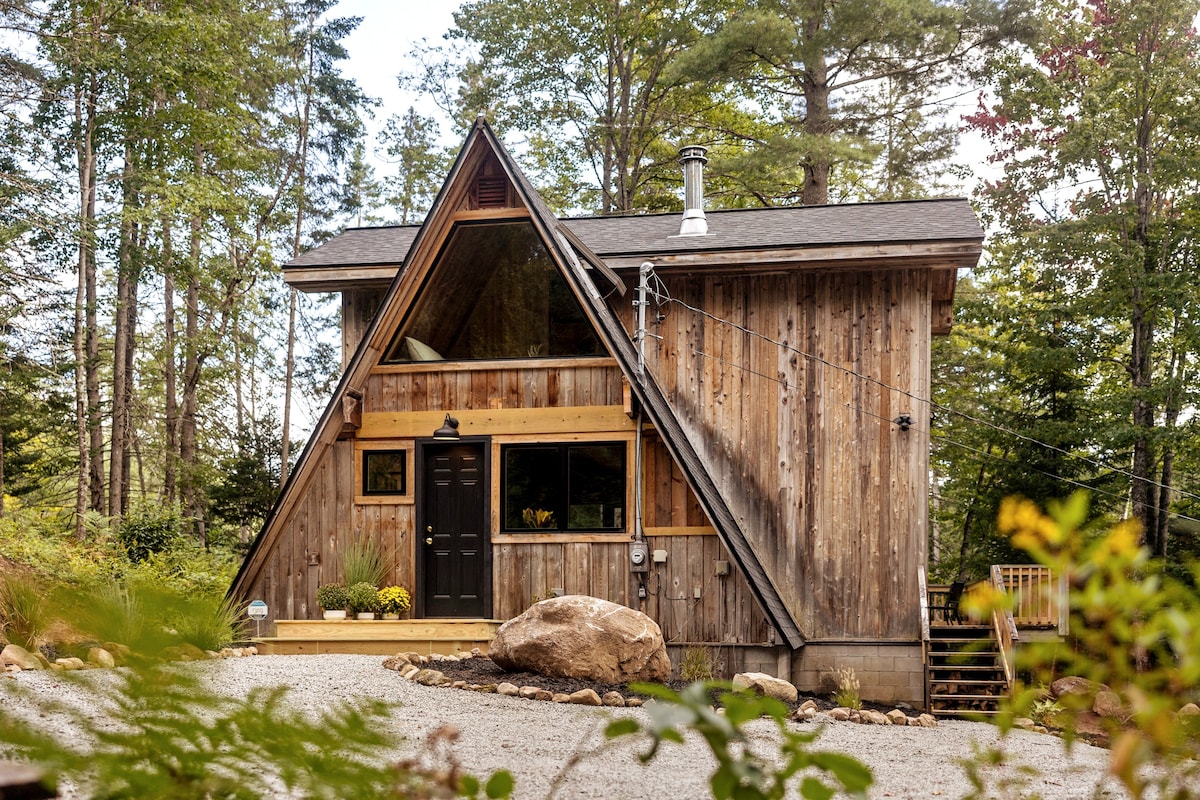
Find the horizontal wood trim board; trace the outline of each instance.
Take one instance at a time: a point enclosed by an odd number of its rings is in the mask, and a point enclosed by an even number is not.
[[[517,534],[493,534],[490,541],[494,544],[528,544],[533,545],[556,544],[596,543],[618,544],[628,542],[630,538],[630,534],[626,532],[581,534],[571,533]]]
[[[711,526],[703,525],[705,526],[681,526],[659,527],[643,527],[643,533],[647,536],[651,537],[674,536],[717,536],[716,530]]]
[[[356,640],[391,639],[491,639],[501,622],[481,621],[440,622],[436,620],[397,621],[375,620],[370,621],[360,620],[327,621],[322,620],[277,620],[276,625],[276,639],[319,639]]]
[[[371,369],[372,374],[440,373],[443,372],[469,372],[520,369],[548,369],[608,367],[617,367],[617,361],[611,357],[601,356],[599,357],[538,358],[467,361],[427,361],[399,364],[376,365]]]
[[[483,435],[495,436],[534,433],[622,432],[633,430],[635,426],[619,405],[606,406],[583,406],[544,408],[459,410],[408,412],[368,412],[363,414],[363,424],[357,435],[359,439],[381,438],[429,437],[443,422],[447,411],[459,420],[459,431],[462,436]]]
[[[344,640],[298,639],[290,640],[263,639],[255,640],[260,655],[301,655],[344,654],[388,656],[401,652],[415,652],[422,655],[461,655],[477,649],[484,654],[488,653],[490,641],[466,639],[444,640]]]
[[[944,269],[974,266],[982,250],[981,240],[919,243],[890,243],[817,246],[799,249],[791,248],[655,255],[650,257],[657,273],[683,269],[705,272],[728,270],[740,272],[765,270],[787,273],[819,269],[824,270],[898,268],[918,267]],[[640,268],[647,255],[604,257],[605,263],[619,273]]]

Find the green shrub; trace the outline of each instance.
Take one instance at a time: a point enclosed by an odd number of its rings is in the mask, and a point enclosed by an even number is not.
[[[246,640],[249,630],[249,622],[239,604],[222,595],[209,594],[183,599],[175,607],[175,612],[170,622],[182,641],[205,651],[217,651],[237,641]]]
[[[680,665],[680,678],[687,683],[692,683],[698,681],[708,681],[713,679],[713,662],[709,648],[701,646],[693,646],[684,650]]]
[[[32,762],[57,780],[75,785],[75,796],[98,798],[158,798],[176,800],[238,799],[283,796],[332,800],[350,798],[391,799],[449,797],[508,797],[513,783],[508,772],[496,772],[485,784],[457,769],[457,764],[392,765],[380,758],[380,751],[397,747],[386,704],[368,699],[336,705],[316,717],[290,710],[287,688],[257,688],[238,698],[219,695],[189,670],[137,662],[101,682],[66,673],[60,679],[94,702],[78,705],[28,699],[37,721],[40,715],[64,714],[73,732],[67,744],[13,712],[21,686],[12,687],[11,702],[0,704],[0,756]],[[90,705],[108,712],[97,714],[85,708]]]
[[[644,725],[635,718],[625,717],[609,724],[604,734],[610,739],[639,734],[650,737],[650,748],[639,757],[644,764],[652,760],[664,742],[684,743],[683,728],[701,735],[718,764],[709,779],[712,796],[718,800],[776,800],[793,795],[788,789],[798,783],[799,795],[805,798],[830,798],[839,790],[853,797],[864,797],[873,780],[869,767],[843,753],[809,749],[821,732],[803,733],[787,725],[788,707],[777,700],[748,692],[730,693],[728,684],[716,682],[695,682],[679,692],[657,684],[632,684],[631,690],[662,700],[646,708],[649,722]],[[780,743],[768,745],[766,754],[757,753],[741,726],[764,715],[775,721]],[[721,691],[722,714],[711,706],[712,692]]]
[[[118,539],[132,562],[139,563],[147,559],[150,555],[167,551],[181,538],[181,520],[175,509],[161,509],[143,505],[131,511],[118,527]]]
[[[327,610],[346,610],[349,600],[347,588],[342,583],[330,583],[319,586],[316,592],[316,601],[321,608]]]
[[[999,720],[1006,731],[1016,717],[1030,717],[1050,710],[1038,685],[1045,685],[1064,675],[1082,676],[1112,689],[1129,708],[1128,718],[1099,720],[1110,741],[1110,775],[1120,781],[1130,798],[1169,797],[1178,800],[1200,797],[1200,732],[1178,710],[1183,703],[1200,698],[1200,596],[1150,560],[1148,551],[1141,543],[1137,521],[1125,520],[1107,528],[1088,521],[1087,495],[1078,493],[1065,502],[1049,504],[1049,516],[1030,501],[1011,497],[1002,503],[998,528],[1039,562],[1065,578],[1069,587],[1070,634],[1065,645],[1055,642],[1025,644],[1018,652],[1017,671],[1030,675],[1035,686],[1018,691]],[[1095,700],[1086,694],[1059,697],[1055,721],[1069,739],[1075,735],[1077,723]],[[1008,599],[985,593],[972,598],[976,613],[989,614]],[[986,795],[978,770],[970,774],[981,796]],[[1200,564],[1187,566],[1200,579]]]
[[[347,602],[350,611],[356,613],[377,611],[379,607],[378,592],[374,585],[366,582],[359,582],[349,587],[348,591]]]
[[[0,630],[5,640],[31,651],[36,650],[43,641],[53,619],[40,586],[31,578],[16,573],[0,577]]]
[[[382,585],[386,571],[383,551],[379,542],[364,537],[349,541],[342,556],[344,585],[351,587],[359,583],[367,583],[375,587]]]
[[[862,705],[861,696],[861,685],[857,676],[852,668],[841,668],[833,671],[835,689],[832,700],[843,708],[861,709]]]

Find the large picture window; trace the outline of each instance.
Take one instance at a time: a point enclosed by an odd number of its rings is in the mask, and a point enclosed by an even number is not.
[[[381,363],[401,364],[418,362],[603,356],[607,354],[578,301],[555,266],[532,225],[527,222],[457,224],[432,270],[416,305],[387,348]]]
[[[503,528],[510,532],[603,531],[624,531],[626,522],[626,445],[620,442],[590,443],[507,445],[502,448]]]

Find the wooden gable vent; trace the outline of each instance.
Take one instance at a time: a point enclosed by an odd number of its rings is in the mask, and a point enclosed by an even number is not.
[[[512,205],[509,198],[509,182],[504,175],[492,175],[480,174],[476,178],[471,191],[471,207],[475,209],[507,208]]]

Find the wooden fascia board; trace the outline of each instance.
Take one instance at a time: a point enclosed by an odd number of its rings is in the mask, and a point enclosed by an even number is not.
[[[344,291],[350,288],[385,288],[391,284],[401,268],[401,263],[397,262],[391,264],[371,266],[336,266],[297,268],[284,268],[283,273],[284,281],[290,286],[307,293],[318,293]]]
[[[620,405],[562,406],[537,408],[471,409],[450,409],[458,420],[460,435],[519,435],[523,434],[622,433],[633,432],[636,426]],[[389,439],[426,437],[443,422],[445,410],[399,412],[363,412],[361,425],[356,434],[357,439]]]
[[[654,263],[657,272],[692,271],[699,273],[711,271],[735,271],[741,273],[847,269],[893,269],[916,268],[950,269],[975,267],[982,252],[982,240],[903,243],[832,245],[813,247],[785,247],[765,249],[711,250],[680,253],[617,255],[604,257],[605,264],[617,272],[637,270],[646,260]]]

